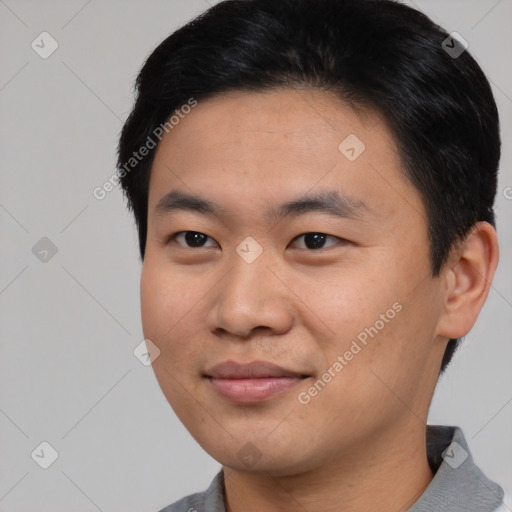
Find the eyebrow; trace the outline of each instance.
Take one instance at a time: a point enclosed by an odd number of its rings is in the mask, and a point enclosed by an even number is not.
[[[286,217],[304,215],[314,212],[322,213],[343,218],[357,219],[366,213],[372,213],[369,207],[362,201],[340,193],[332,189],[328,189],[314,194],[307,194],[294,200],[285,203],[276,208],[272,207],[265,212],[264,217],[270,221],[278,221]],[[189,194],[179,190],[173,190],[162,197],[156,205],[154,215],[159,216],[165,216],[175,211],[190,211],[206,215],[219,217],[226,216],[227,210],[215,202],[196,195]]]

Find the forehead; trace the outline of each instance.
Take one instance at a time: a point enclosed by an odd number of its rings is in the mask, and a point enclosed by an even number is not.
[[[411,203],[417,203],[418,209],[422,208],[417,192],[404,175],[392,135],[385,122],[376,112],[355,110],[333,96],[322,91],[282,89],[262,92],[240,92],[225,94],[202,101],[164,135],[155,155],[150,182],[149,210],[153,212],[162,196],[175,188],[187,189],[189,193],[207,197],[234,211],[240,208],[255,215],[270,203],[280,203],[322,189],[338,190],[345,196],[364,202],[383,215],[389,215],[399,207],[411,208]]]

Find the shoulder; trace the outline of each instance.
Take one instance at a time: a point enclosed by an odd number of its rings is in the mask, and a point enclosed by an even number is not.
[[[504,492],[502,487],[488,478],[475,463],[463,433],[459,427],[451,426],[427,425],[427,456],[434,476],[431,482],[419,499],[408,512],[446,511],[483,512],[509,512],[507,497],[504,503]]]
[[[499,507],[495,509],[495,512],[510,512],[511,508],[506,504],[511,504],[512,502],[510,496],[509,497],[506,493],[503,500],[503,501]]]
[[[184,497],[172,504],[159,511],[160,512],[225,512],[224,497],[224,486],[223,471],[221,470],[215,476],[207,490],[190,495]]]

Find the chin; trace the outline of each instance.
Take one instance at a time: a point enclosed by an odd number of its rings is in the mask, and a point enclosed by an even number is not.
[[[254,438],[237,439],[235,442],[231,437],[223,446],[216,440],[212,440],[206,443],[200,443],[205,451],[222,465],[238,472],[246,472],[276,477],[292,476],[306,472],[322,465],[322,461],[309,452],[310,446],[308,452],[300,448],[300,442],[291,442],[279,447],[265,439],[258,439],[256,435]]]

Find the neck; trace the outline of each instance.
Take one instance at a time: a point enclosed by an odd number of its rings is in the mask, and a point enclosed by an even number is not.
[[[345,452],[335,460],[323,463],[316,468],[302,473],[275,477],[266,472],[254,473],[223,468],[226,492],[225,499],[227,512],[254,512],[264,510],[270,512],[284,512],[300,510],[321,510],[325,512],[366,512],[386,510],[407,510],[414,504],[429,485],[433,477],[426,454],[425,427],[415,417],[416,424],[410,424],[397,431],[396,427],[361,446]]]

